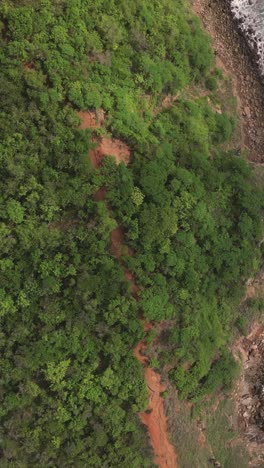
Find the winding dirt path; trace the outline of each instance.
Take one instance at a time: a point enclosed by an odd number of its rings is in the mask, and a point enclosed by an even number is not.
[[[167,423],[164,408],[164,402],[161,393],[165,391],[167,387],[162,384],[160,375],[149,366],[148,358],[141,353],[148,347],[144,339],[138,343],[138,344],[134,351],[135,356],[144,368],[145,380],[148,388],[149,396],[149,403],[147,411],[143,412],[139,414],[142,423],[147,426],[152,446],[155,454],[154,463],[158,465],[161,468],[177,468],[177,460],[175,450],[168,438]],[[144,321],[144,328],[146,334],[152,327],[150,323]]]
[[[144,368],[144,373],[149,395],[149,405],[146,411],[139,414],[141,422],[147,427],[151,443],[154,453],[154,463],[161,468],[177,468],[177,459],[175,450],[168,437],[167,422],[164,407],[164,401],[161,394],[167,389],[161,382],[161,376],[151,368],[147,357],[141,353],[147,348],[145,337],[138,344],[134,350],[135,356]],[[120,140],[103,138],[92,140],[97,143],[96,149],[90,152],[91,161],[94,168],[99,168],[102,160],[106,156],[111,155],[115,157],[117,164],[123,161],[126,165],[129,161],[130,155],[130,150],[126,144]],[[121,225],[112,231],[111,236],[112,253],[119,261],[123,267],[126,279],[131,283],[131,292],[137,301],[139,299],[138,294],[139,288],[132,273],[128,271],[122,263],[122,247],[124,244],[124,234]],[[93,128],[98,128],[98,118],[91,112],[80,112],[79,115],[81,122],[80,129]],[[99,201],[105,199],[105,189],[101,188],[95,193],[94,200]],[[145,335],[152,327],[152,325],[143,319]]]

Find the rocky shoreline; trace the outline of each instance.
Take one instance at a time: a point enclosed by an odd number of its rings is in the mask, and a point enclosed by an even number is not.
[[[243,35],[245,37],[255,61],[258,65],[260,72],[261,78],[264,79],[264,65],[263,61],[264,57],[263,40],[263,12],[260,5],[258,1],[248,0],[226,0],[232,11],[236,24]]]
[[[235,342],[232,350],[234,355],[241,365],[241,374],[234,391],[233,396],[236,402],[238,427],[243,441],[251,456],[250,466],[255,467],[264,465],[264,454],[263,450],[264,442],[264,395],[263,391],[264,377],[264,325],[260,323],[254,322],[251,327],[250,334],[246,337],[242,336]]]
[[[233,18],[230,7],[230,0],[192,0],[192,6],[194,11],[201,19],[205,29],[212,39],[216,57],[216,63],[218,67],[224,69],[225,74],[231,77],[233,83],[234,93],[238,102],[238,108],[242,125],[243,140],[239,149],[244,150],[248,150],[248,158],[251,163],[264,164],[264,83],[254,56],[254,52],[250,49],[246,39],[243,35]]]

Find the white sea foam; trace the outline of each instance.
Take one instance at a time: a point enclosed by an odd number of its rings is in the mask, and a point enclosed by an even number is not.
[[[264,0],[231,0],[231,9],[234,16],[240,22],[240,26],[243,31],[246,35],[248,39],[250,45],[257,53],[258,61],[262,75],[264,75]]]

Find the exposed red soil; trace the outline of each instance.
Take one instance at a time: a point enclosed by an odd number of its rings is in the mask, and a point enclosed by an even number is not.
[[[116,228],[111,232],[111,240],[112,252],[114,256],[120,260],[121,260],[121,254],[122,256],[121,250],[122,252],[122,246],[124,242],[124,234],[122,229],[120,226]]]
[[[115,257],[122,263],[122,246],[124,243],[124,234],[123,230],[121,226],[116,227],[111,233],[111,242],[112,252]],[[132,289],[132,294],[137,300],[138,298],[138,294],[139,288],[137,284],[136,285],[136,281],[135,277],[132,272],[128,271],[123,265],[124,270],[126,279],[130,282]],[[127,253],[130,254],[130,252]]]
[[[121,140],[115,139],[111,139],[103,137],[99,143],[99,148],[100,150],[103,155],[114,156],[117,164],[123,162],[127,165],[130,159],[130,150],[128,146],[123,142]]]
[[[99,146],[97,146],[97,147],[89,152],[90,159],[93,167],[97,169],[101,166],[101,163],[105,155],[102,153]],[[92,140],[93,143],[97,143],[99,141],[95,139]]]
[[[78,112],[78,114],[81,120],[81,123],[80,128],[83,129],[95,129],[100,128],[103,123],[105,118],[105,114],[103,109],[100,109],[96,111],[82,111]]]
[[[102,159],[106,156],[113,156],[117,164],[123,162],[127,165],[130,159],[131,152],[129,148],[125,143],[118,139],[114,139],[103,137],[101,138],[93,138],[93,142],[97,144],[96,149],[90,151],[90,156],[92,164],[96,168],[100,167]],[[81,120],[80,129],[90,129],[94,130],[101,127],[104,122],[105,117],[103,109],[99,109],[98,111],[83,111],[77,112]]]
[[[139,342],[134,351],[134,355],[144,367],[145,380],[148,388],[149,396],[149,405],[146,411],[139,414],[142,423],[147,426],[148,431],[155,456],[154,462],[161,468],[177,468],[177,460],[175,451],[173,446],[169,441],[167,428],[167,424],[164,407],[164,402],[161,393],[167,389],[161,382],[161,376],[150,367],[148,358],[141,353],[148,347],[144,338]],[[130,150],[126,144],[119,140],[115,139],[108,139],[103,137],[101,140],[95,140],[98,144],[97,148],[91,151],[90,154],[92,165],[96,168],[100,167],[102,159],[106,156],[114,156],[117,164],[122,161],[127,164],[130,158]],[[119,261],[122,265],[122,247],[124,243],[124,233],[121,225],[112,231],[111,236],[112,253]],[[127,280],[131,283],[133,296],[138,300],[138,294],[139,288],[137,284],[134,275],[123,266],[125,275]],[[82,121],[81,128],[94,128],[94,117],[88,116],[87,113],[78,113]],[[105,188],[100,188],[93,197],[96,201],[105,200]],[[143,319],[145,335],[152,327],[152,325]]]
[[[30,70],[34,68],[34,64],[32,63],[25,63],[24,62],[23,67],[25,70]]]
[[[135,356],[144,367],[145,380],[148,388],[149,396],[149,403],[147,411],[143,412],[139,414],[142,423],[147,426],[151,442],[155,456],[154,462],[161,468],[177,468],[177,460],[175,450],[172,444],[169,442],[167,430],[167,423],[164,408],[164,402],[161,393],[166,390],[166,386],[161,383],[161,376],[149,366],[148,358],[141,353],[148,347],[144,339],[137,346],[134,351]],[[144,327],[145,333],[151,329],[151,324],[144,322]]]
[[[81,123],[80,128],[84,130],[85,129],[92,129],[100,127],[97,121],[96,116],[94,112],[82,111],[81,110],[78,114],[81,119]]]
[[[145,367],[145,379],[148,386],[150,397],[148,409],[148,412],[140,413],[140,417],[143,424],[145,424],[148,428],[152,446],[154,450],[155,456],[154,462],[161,468],[175,468],[177,464],[176,456],[174,448],[168,439],[166,418],[164,412],[164,406],[162,397],[160,395],[166,388],[161,383],[159,374],[149,367]]]
[[[95,201],[101,201],[105,200],[106,190],[104,187],[101,187],[94,195],[94,197],[93,197]]]
[[[104,137],[100,139],[98,138],[93,138],[92,142],[97,144],[95,149],[91,150],[89,154],[93,167],[98,168],[101,166],[102,161],[105,156],[114,156],[115,160],[117,164],[121,163],[123,161],[126,165],[129,161],[130,157],[130,151],[128,147],[125,143],[120,140],[116,139],[109,139]]]
[[[138,298],[139,286],[136,284],[134,275],[129,271],[127,270],[125,270],[125,277],[128,282],[130,282],[132,289],[132,294],[137,300]]]
[[[142,423],[147,426],[150,438],[151,444],[153,448],[155,456],[154,462],[161,468],[177,468],[177,463],[176,453],[173,446],[170,442],[168,437],[167,424],[164,408],[164,402],[161,393],[166,390],[166,386],[161,383],[161,376],[151,368],[147,357],[141,353],[148,347],[144,338],[138,344],[134,350],[134,355],[143,366],[145,379],[148,388],[149,398],[149,405],[146,411],[139,414]],[[122,263],[122,247],[124,239],[123,229],[119,226],[111,232],[112,252]],[[132,283],[132,295],[138,300],[138,292],[139,288],[132,273],[124,268],[126,278]],[[143,319],[145,335],[152,328],[151,324]]]

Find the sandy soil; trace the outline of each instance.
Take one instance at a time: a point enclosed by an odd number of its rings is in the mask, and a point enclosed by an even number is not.
[[[151,444],[154,452],[154,462],[161,468],[177,468],[177,460],[175,450],[168,437],[167,424],[164,407],[164,402],[161,393],[167,389],[161,382],[161,376],[150,367],[148,360],[142,353],[147,346],[144,338],[137,346],[134,351],[134,355],[144,367],[144,374],[149,393],[149,403],[147,411],[140,413],[140,418],[143,424],[147,426]],[[102,138],[101,140],[92,140],[98,143],[98,147],[90,152],[91,161],[94,168],[99,168],[104,157],[110,155],[114,156],[117,164],[122,161],[128,165],[131,153],[127,145],[122,140]],[[111,236],[112,253],[119,261],[122,265],[122,246],[124,243],[124,234],[121,225],[112,231]],[[93,129],[98,128],[98,121],[95,114],[91,112],[80,112],[81,124],[82,129],[92,128]],[[133,296],[138,300],[138,294],[139,288],[132,273],[127,270],[123,264],[126,279],[131,283]],[[97,201],[104,200],[106,192],[104,188],[100,188],[93,197]],[[145,334],[152,328],[151,324],[143,320]]]

